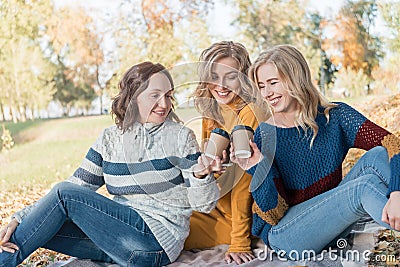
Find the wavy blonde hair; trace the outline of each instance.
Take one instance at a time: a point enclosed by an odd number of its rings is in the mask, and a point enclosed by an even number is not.
[[[289,93],[297,102],[300,108],[297,115],[296,124],[298,125],[307,133],[311,127],[313,134],[310,145],[310,149],[317,135],[319,128],[315,120],[318,113],[318,107],[321,106],[324,108],[324,114],[329,122],[329,110],[337,106],[337,105],[328,101],[320,92],[312,82],[311,73],[306,60],[300,51],[293,46],[287,45],[277,45],[266,51],[261,53],[249,70],[250,79],[256,84],[258,84],[257,73],[258,68],[262,65],[269,63],[273,64],[277,70],[282,84]]]
[[[258,106],[263,107],[263,104],[257,96],[257,90],[252,86],[247,74],[248,70],[251,65],[250,57],[245,47],[240,43],[235,43],[231,41],[222,41],[213,44],[207,49],[203,50],[199,58],[199,68],[198,68],[200,80],[192,96],[194,100],[195,107],[202,115],[214,121],[209,127],[215,127],[215,123],[222,125],[224,124],[224,120],[221,114],[220,107],[208,88],[213,65],[217,61],[226,57],[230,57],[237,61],[239,68],[239,74],[240,90],[234,100],[236,112],[239,112],[245,106],[250,103],[258,103]]]

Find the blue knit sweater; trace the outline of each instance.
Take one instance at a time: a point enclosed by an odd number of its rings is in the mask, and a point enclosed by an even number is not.
[[[264,159],[248,171],[253,177],[251,187],[254,199],[253,210],[253,219],[252,234],[261,237],[268,245],[268,232],[272,225],[276,225],[289,207],[305,201],[337,186],[342,179],[342,163],[350,148],[357,148],[368,150],[376,146],[384,146],[388,151],[390,159],[391,177],[388,193],[400,190],[400,139],[367,119],[353,108],[343,103],[337,103],[338,106],[330,109],[329,123],[323,113],[324,108],[320,107],[316,120],[319,130],[311,148],[310,144],[312,136],[312,130],[306,132],[300,128],[281,128],[264,123],[260,124],[255,133],[255,142],[264,155]]]

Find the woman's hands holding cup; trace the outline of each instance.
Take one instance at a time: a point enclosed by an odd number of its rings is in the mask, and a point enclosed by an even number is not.
[[[198,163],[193,167],[193,173],[196,178],[203,178],[208,175],[208,174],[213,173],[221,174],[225,172],[226,168],[227,167],[222,165],[228,160],[228,158],[226,150],[223,150],[222,155],[222,159],[218,156],[217,156],[213,159],[207,156],[203,153],[201,155],[198,159]],[[205,142],[204,146],[207,147],[208,142]]]
[[[255,143],[251,140],[249,140],[249,144],[253,152],[249,158],[239,158],[235,156],[234,144],[231,141],[230,152],[230,158],[231,162],[238,164],[242,169],[247,170],[259,163],[263,158],[262,154]]]

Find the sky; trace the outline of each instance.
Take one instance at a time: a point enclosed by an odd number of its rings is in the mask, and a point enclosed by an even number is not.
[[[209,33],[214,36],[218,36],[222,39],[227,38],[232,38],[235,34],[235,26],[230,25],[233,20],[235,16],[234,11],[229,5],[228,1],[222,0],[214,0],[214,7],[209,13],[207,20],[208,26],[218,25],[218,27],[209,27]],[[309,8],[317,10],[324,16],[330,16],[338,11],[338,10],[345,0],[326,1],[316,0],[309,0]],[[70,4],[74,4],[86,6],[91,8],[95,8],[101,11],[105,11],[109,12],[116,8],[120,2],[119,0],[115,0],[111,1],[107,0],[86,0],[82,1],[78,0],[70,0],[66,3]],[[64,2],[60,0],[55,0],[56,4],[60,4]]]
[[[208,19],[208,25],[220,25],[217,27],[210,27],[210,33],[213,35],[217,35],[221,37],[221,39],[226,38],[232,37],[235,32],[235,28],[229,24],[234,18],[234,10],[227,5],[224,0],[215,0],[214,9],[210,13]],[[342,0],[328,1],[314,0],[310,0],[310,9],[318,10],[321,14],[325,16],[330,15],[338,10],[344,1]]]

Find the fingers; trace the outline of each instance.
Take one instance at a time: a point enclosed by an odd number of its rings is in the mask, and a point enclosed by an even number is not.
[[[208,143],[208,141],[204,141],[203,144],[203,150],[205,153]]]
[[[251,147],[253,150],[253,151],[258,150],[259,150],[256,143],[254,142],[250,139],[249,138],[249,143]]]
[[[10,240],[12,234],[15,230],[15,229],[10,223],[9,226],[8,226],[5,234],[2,240],[4,242],[6,242]]]
[[[228,264],[232,262],[232,260],[237,264],[239,265],[240,264],[249,262],[254,259],[255,259],[254,255],[252,253],[244,252],[230,252],[225,255],[225,260]]]
[[[224,258],[224,259],[228,264],[232,262],[232,260],[230,254],[227,253]]]
[[[5,252],[13,253],[17,250],[19,250],[18,246],[10,242],[6,242],[1,245],[0,246],[0,253]]]
[[[223,150],[222,155],[222,163],[228,162],[228,158],[227,151],[225,150]]]
[[[230,144],[230,152],[229,157],[230,155],[230,161],[236,163],[237,163],[237,160],[234,154],[234,147],[232,141]]]
[[[215,159],[211,164],[212,171],[221,171],[222,169],[222,164],[221,160],[217,155]]]
[[[384,222],[388,224],[390,224],[388,216],[387,207],[387,206],[386,204],[382,212],[382,219],[381,217],[382,222]]]

